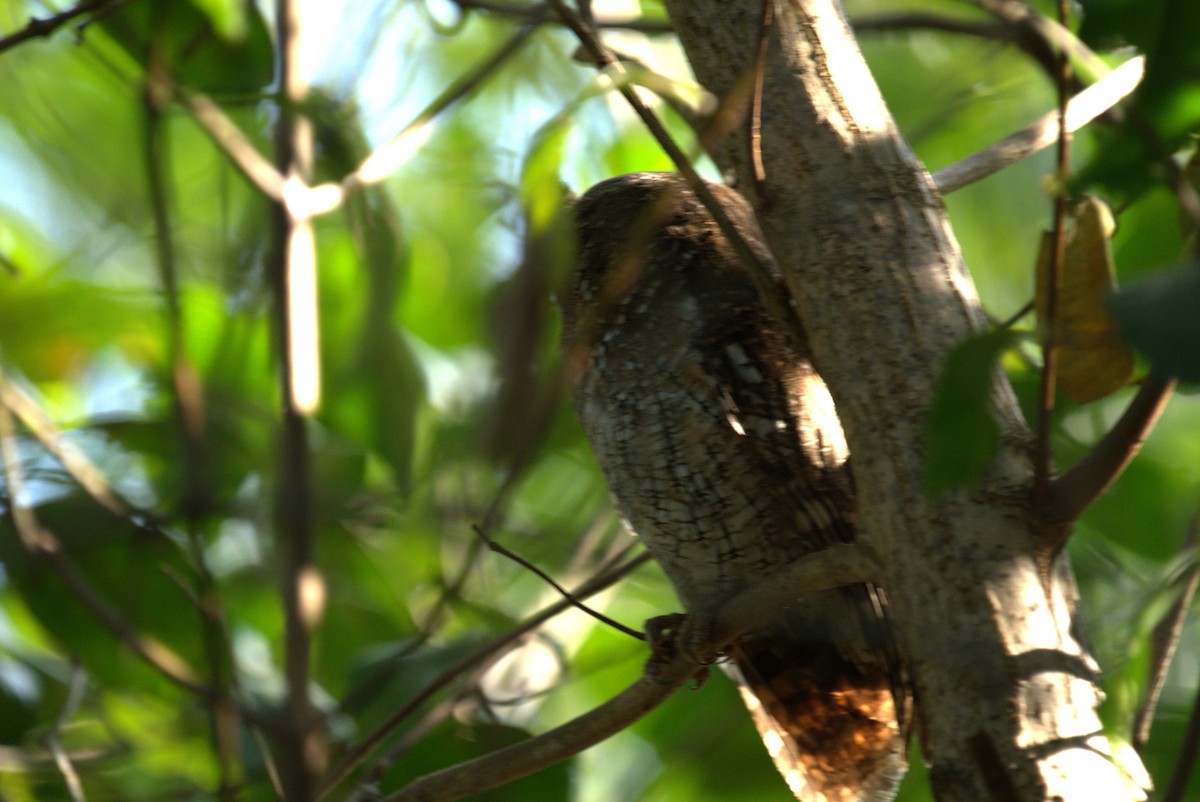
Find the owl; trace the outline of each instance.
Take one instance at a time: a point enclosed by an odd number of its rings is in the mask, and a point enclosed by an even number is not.
[[[731,596],[800,557],[855,537],[855,501],[848,450],[829,392],[813,365],[798,321],[778,319],[781,310],[793,309],[749,204],[731,188],[711,184],[711,191],[769,275],[776,303],[765,304],[752,275],[682,178],[671,174],[643,173],[614,177],[595,186],[576,203],[579,256],[569,285],[561,294],[564,361],[575,407],[622,516],[664,570],[688,614],[711,615]],[[723,666],[736,681],[767,750],[797,798],[806,802],[880,802],[891,799],[905,767],[907,693],[886,618],[886,602],[881,589],[862,584],[807,595],[728,649]]]

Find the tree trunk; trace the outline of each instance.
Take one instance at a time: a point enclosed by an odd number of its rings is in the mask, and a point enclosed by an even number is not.
[[[764,177],[756,182],[751,171],[749,119],[722,144],[786,275],[810,338],[815,363],[830,387],[849,442],[859,495],[860,541],[877,553],[900,644],[908,662],[917,702],[916,728],[939,800],[1140,800],[1146,795],[1128,777],[1141,775],[1141,766],[1116,766],[1096,714],[1098,670],[1075,620],[1076,586],[1065,555],[1039,571],[1039,522],[1031,510],[1031,437],[1006,379],[995,377],[992,412],[1002,431],[1002,450],[980,488],[929,499],[922,490],[924,424],[940,369],[951,346],[986,326],[942,203],[926,172],[897,131],[835,0],[777,1],[764,74],[760,148]],[[667,0],[668,8],[699,81],[721,98],[750,85],[762,26],[763,2],[723,0]]]

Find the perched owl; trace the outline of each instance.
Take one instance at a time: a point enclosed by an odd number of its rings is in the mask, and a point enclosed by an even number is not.
[[[562,296],[564,358],[576,409],[621,512],[671,580],[687,612],[709,615],[737,591],[804,555],[855,538],[855,505],[846,444],[827,388],[812,366],[800,327],[772,316],[743,265],[702,204],[677,175],[648,173],[619,176],[596,185],[576,206],[580,251],[572,282]],[[878,802],[891,799],[904,770],[906,693],[887,625],[885,602],[879,589],[863,585],[812,594],[779,613],[763,628],[729,648],[727,670],[735,678],[767,749],[798,799],[808,802]],[[792,308],[748,203],[729,187],[710,185],[737,230],[770,271],[780,310]]]

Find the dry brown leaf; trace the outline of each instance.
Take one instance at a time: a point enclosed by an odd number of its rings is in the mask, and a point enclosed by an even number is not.
[[[1099,198],[1088,197],[1073,208],[1066,233],[1065,257],[1059,283],[1055,326],[1059,351],[1057,389],[1080,405],[1099,399],[1128,384],[1133,372],[1133,356],[1105,305],[1106,298],[1116,285],[1110,241],[1116,223],[1107,204]],[[1046,295],[1052,250],[1052,234],[1045,233],[1038,261],[1036,306],[1039,330],[1046,331]]]

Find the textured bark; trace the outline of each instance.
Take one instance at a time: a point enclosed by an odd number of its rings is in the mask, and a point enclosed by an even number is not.
[[[726,144],[742,191],[755,203],[764,232],[788,280],[807,330],[817,368],[828,383],[847,435],[859,497],[861,539],[883,558],[881,584],[888,593],[902,650],[907,657],[917,698],[917,728],[940,800],[1127,800],[1145,797],[1111,759],[1095,710],[1098,700],[1097,669],[1075,622],[1075,583],[1065,557],[1039,571],[1037,521],[1030,506],[1029,432],[1006,380],[996,376],[992,411],[1003,432],[1003,450],[978,491],[927,499],[921,486],[924,422],[940,367],[952,345],[984,327],[978,301],[933,184],[898,133],[834,0],[777,1],[763,94],[761,155],[766,177],[758,183],[751,176],[748,129],[735,131]],[[668,8],[698,79],[719,96],[728,93],[753,70],[763,6],[756,0],[667,0]]]

